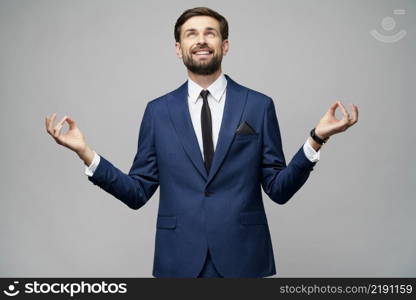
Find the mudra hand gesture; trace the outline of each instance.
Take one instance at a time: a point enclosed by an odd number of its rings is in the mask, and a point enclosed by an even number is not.
[[[77,153],[79,157],[83,160],[86,165],[88,165],[91,163],[94,156],[94,153],[89,147],[86,143],[84,136],[77,126],[74,120],[67,116],[64,116],[54,127],[54,121],[56,117],[56,113],[54,113],[50,116],[45,117],[45,124],[47,132],[52,136],[57,143],[70,149]],[[69,124],[69,130],[66,132],[61,132],[63,126],[65,121]]]
[[[329,109],[321,119],[318,124],[315,128],[315,134],[319,137],[323,139],[328,138],[333,135],[346,130],[353,125],[358,121],[358,107],[353,104],[350,104],[352,111],[352,118],[348,112],[340,101],[336,101],[335,103],[331,105]],[[335,111],[339,106],[343,114],[343,118],[339,121],[335,116]]]

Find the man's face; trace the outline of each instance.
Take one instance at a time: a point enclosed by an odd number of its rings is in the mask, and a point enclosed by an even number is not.
[[[178,57],[182,59],[189,71],[199,75],[210,75],[217,71],[221,66],[222,57],[228,52],[228,40],[222,40],[219,22],[214,18],[207,16],[196,16],[187,20],[181,27],[180,42],[176,44],[176,53]]]

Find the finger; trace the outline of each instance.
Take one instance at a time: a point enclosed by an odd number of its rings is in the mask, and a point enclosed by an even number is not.
[[[59,122],[58,121],[57,127],[58,125],[62,127],[65,121],[65,120],[69,117],[65,115]]]
[[[63,125],[63,123],[67,117],[68,116],[64,116],[55,126],[53,129],[53,134],[55,137],[59,137],[61,129],[62,129]]]
[[[350,126],[351,125],[355,124],[358,120],[358,107],[351,103],[350,103],[352,110],[352,117],[350,122]]]
[[[51,135],[53,133],[52,131],[52,127],[54,120],[56,116],[56,113],[54,113],[51,115],[52,116],[48,118],[48,131]]]
[[[45,123],[46,129],[49,133],[49,129],[50,117],[48,116],[45,117]]]
[[[49,119],[47,115],[45,118],[45,126],[47,132],[48,130]]]
[[[334,116],[335,114],[336,109],[338,105],[338,101],[337,101],[333,103],[328,110],[329,113]]]
[[[345,122],[349,122],[350,116],[348,112],[340,101],[338,102],[341,109],[344,117],[343,120]]]
[[[66,120],[67,116],[64,116],[57,124],[54,128],[53,131],[55,137],[58,137],[60,133],[61,128],[62,129],[64,121]]]
[[[66,120],[68,124],[70,129],[72,129],[76,128],[76,124],[74,120],[72,118],[68,117],[67,118]]]
[[[349,104],[351,108],[351,114],[352,114],[349,120],[349,126],[353,125],[355,120],[355,112],[354,105],[351,103]]]

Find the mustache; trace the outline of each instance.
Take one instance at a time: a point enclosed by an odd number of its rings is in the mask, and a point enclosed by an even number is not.
[[[208,46],[207,44],[205,44],[201,45],[196,47],[197,48],[191,49],[191,52],[195,52],[195,51],[208,49],[213,52],[213,49]]]

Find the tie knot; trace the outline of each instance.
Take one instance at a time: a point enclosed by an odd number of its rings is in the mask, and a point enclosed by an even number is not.
[[[209,93],[209,91],[207,90],[202,90],[200,94],[201,95],[203,99],[207,99],[207,97]]]

